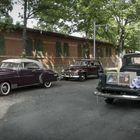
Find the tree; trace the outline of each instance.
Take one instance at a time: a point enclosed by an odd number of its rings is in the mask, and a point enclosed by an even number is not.
[[[97,24],[103,24],[107,22],[105,21],[104,20],[104,16],[103,16],[105,12],[104,9],[104,0],[100,1],[96,0],[79,0],[79,3],[78,1],[76,8],[77,13],[75,16],[76,21],[75,24],[76,28],[77,26],[77,31],[82,32],[84,33],[87,38],[91,38],[93,35],[93,24],[94,20]]]
[[[112,42],[114,42],[115,43],[118,50],[119,54],[121,54],[125,48],[125,46],[128,46],[130,42],[128,40],[126,43],[126,40],[130,39],[130,36],[133,36],[132,32],[130,32],[130,29],[133,30],[133,34],[135,29],[133,28],[135,23],[139,20],[138,9],[140,5],[140,2],[136,0],[117,0],[109,0],[107,3],[107,12],[110,18],[108,18],[108,22],[110,26],[110,32],[112,35]]]
[[[10,27],[12,23],[12,19],[9,14],[9,11],[12,11],[12,3],[13,5],[12,0],[3,0],[5,1],[1,1],[0,4],[0,27],[1,31],[3,29],[9,28],[9,25]]]
[[[73,15],[75,12],[73,7],[75,6],[76,0],[70,0],[72,1],[64,0],[42,0],[40,3],[38,10],[39,10],[37,14],[39,14],[36,16],[40,19],[39,20],[37,28],[49,31],[56,31],[68,33],[72,32],[72,28],[70,27],[70,23],[74,21]]]
[[[0,6],[0,20],[4,19],[2,18],[11,17],[9,15],[9,11],[13,10],[12,9],[12,1],[10,0],[3,0],[5,1],[1,1]]]
[[[44,30],[55,31],[59,31],[67,33],[78,32],[82,32],[84,33],[86,37],[90,37],[93,35],[93,31],[90,30],[93,29],[93,21],[96,20],[98,21],[96,22],[101,22],[101,19],[99,19],[104,11],[104,0],[100,1],[96,0],[73,0],[69,1],[65,0],[51,0],[45,1],[47,0],[42,0],[40,7],[40,12],[38,12],[38,16],[40,19],[38,24],[38,28],[42,28]]]
[[[23,29],[23,46],[25,50],[27,43],[27,32],[26,34],[27,27],[27,23],[29,19],[34,18],[35,18],[35,16],[37,12],[38,6],[40,2],[40,0],[19,0],[14,3],[17,4],[21,6],[22,8],[20,9],[23,9],[23,13],[19,12],[19,18],[20,16],[22,20],[23,18],[23,27],[22,25]]]

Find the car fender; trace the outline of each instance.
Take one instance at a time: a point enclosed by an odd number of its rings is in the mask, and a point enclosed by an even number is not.
[[[83,69],[80,69],[79,71],[80,75],[82,73],[87,73],[87,70]]]
[[[50,74],[46,71],[44,72],[42,72],[39,77],[40,84],[41,83],[43,83],[51,80],[51,74]]]
[[[43,83],[43,77],[42,79],[43,74],[42,72],[39,76],[39,81],[42,85]]]

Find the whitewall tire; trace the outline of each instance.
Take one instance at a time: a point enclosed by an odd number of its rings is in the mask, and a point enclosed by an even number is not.
[[[8,82],[4,82],[0,84],[0,94],[4,96],[8,95],[11,89],[11,87],[9,83]]]
[[[46,82],[42,85],[46,88],[50,88],[52,85],[52,83],[50,82]]]

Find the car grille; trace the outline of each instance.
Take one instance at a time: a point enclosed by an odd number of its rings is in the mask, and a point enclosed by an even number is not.
[[[70,70],[68,71],[66,71],[65,74],[64,72],[65,76],[73,76],[75,73]]]

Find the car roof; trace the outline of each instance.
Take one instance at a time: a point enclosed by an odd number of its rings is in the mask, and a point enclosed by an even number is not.
[[[44,68],[43,65],[43,64],[36,60],[30,59],[20,58],[22,59],[19,58],[17,59],[8,59],[1,61],[4,62],[8,62],[15,63],[19,63],[32,62],[37,64],[37,66],[38,64],[40,68]]]
[[[140,58],[140,53],[127,53],[129,54],[125,54],[124,57],[124,58],[127,57],[138,57],[139,56]]]

